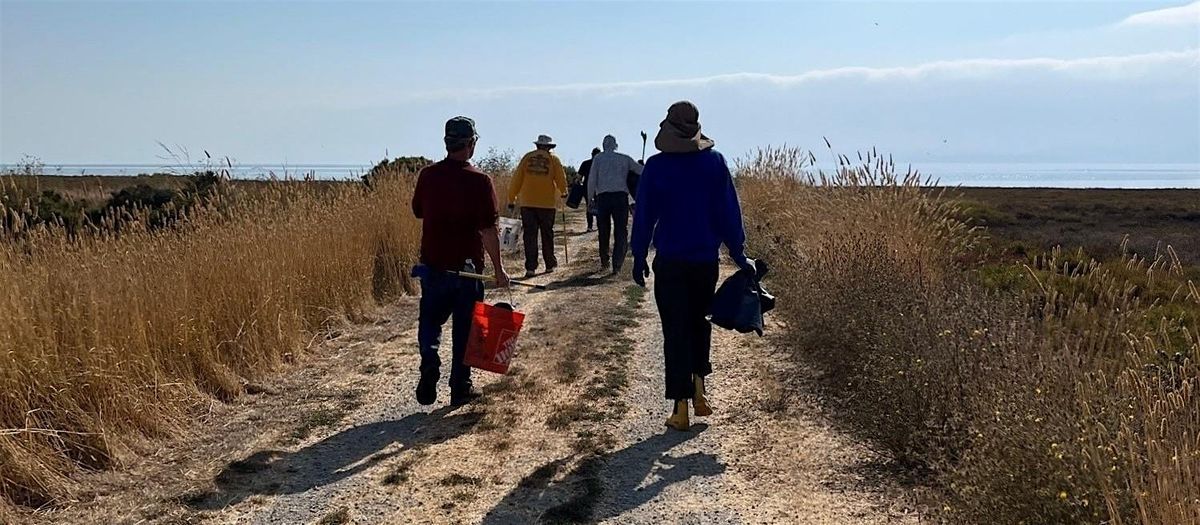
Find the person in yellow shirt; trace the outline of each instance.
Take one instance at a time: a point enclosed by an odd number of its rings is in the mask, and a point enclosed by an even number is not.
[[[565,197],[567,186],[564,169],[560,161],[551,151],[556,146],[550,136],[540,135],[534,144],[536,149],[523,156],[517,167],[509,187],[508,204],[510,210],[519,203],[521,210],[526,271],[525,278],[533,278],[538,267],[538,237],[540,236],[547,273],[554,271],[558,264],[555,254],[553,227],[555,222],[557,205],[560,198]]]

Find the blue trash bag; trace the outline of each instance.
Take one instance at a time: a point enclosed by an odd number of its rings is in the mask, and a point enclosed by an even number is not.
[[[775,297],[763,288],[761,281],[770,269],[763,260],[754,260],[755,271],[741,269],[723,282],[716,292],[709,320],[716,326],[744,333],[755,332],[761,336],[763,332],[763,315],[773,309],[776,304]]]

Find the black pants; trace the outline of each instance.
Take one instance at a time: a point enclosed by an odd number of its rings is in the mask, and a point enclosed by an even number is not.
[[[552,208],[542,208],[522,207],[521,212],[523,227],[523,235],[525,259],[525,270],[532,272],[538,268],[538,243],[540,235],[542,247],[542,254],[548,269],[556,267],[558,263],[555,255],[554,236],[553,229],[556,216],[556,210]]]
[[[703,263],[679,261],[669,261],[656,258],[654,262],[654,293],[661,319],[664,341],[665,373],[665,397],[672,400],[689,399],[693,397],[694,390],[691,375],[707,376],[712,370],[710,359],[711,337],[711,325],[706,318],[711,308],[718,277],[718,265],[716,261]]]
[[[602,263],[607,266],[611,260],[611,266],[614,272],[619,271],[623,265],[626,256],[628,240],[628,225],[629,209],[628,194],[624,192],[609,192],[596,195],[596,203],[597,217],[599,221],[599,250]],[[610,261],[610,232],[611,232],[613,248]]]

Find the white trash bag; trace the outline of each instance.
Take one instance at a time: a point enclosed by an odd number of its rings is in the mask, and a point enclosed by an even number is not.
[[[501,250],[507,252],[513,252],[519,249],[521,245],[522,222],[518,219],[506,217],[499,217],[499,233]]]

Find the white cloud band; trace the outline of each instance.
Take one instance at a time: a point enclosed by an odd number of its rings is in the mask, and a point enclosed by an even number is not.
[[[1138,13],[1130,16],[1120,22],[1118,26],[1163,26],[1200,25],[1200,0],[1187,5]]]
[[[1200,69],[1200,49],[1139,54],[1068,59],[1049,58],[1001,59],[967,59],[929,62],[912,66],[890,67],[845,67],[815,70],[792,75],[753,73],[735,73],[693,78],[618,82],[506,87],[443,91],[411,94],[404,98],[415,100],[423,100],[468,97],[496,98],[525,95],[617,94],[656,88],[680,88],[735,84],[761,84],[782,87],[790,87],[827,80],[854,79],[865,81],[916,80],[933,77],[947,79],[983,78],[1026,71],[1054,73],[1098,75],[1106,77],[1138,77],[1148,68],[1168,66]]]

